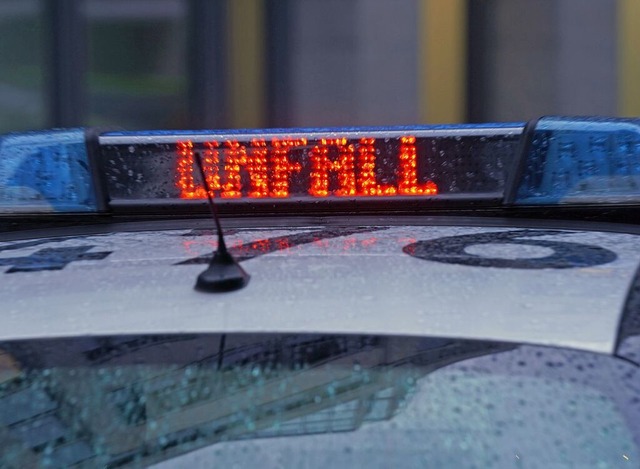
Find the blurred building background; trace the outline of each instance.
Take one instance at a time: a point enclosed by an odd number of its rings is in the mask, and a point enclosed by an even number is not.
[[[92,125],[131,128],[207,128],[368,125],[525,120],[545,114],[640,115],[640,0],[0,0],[0,132],[58,126]]]

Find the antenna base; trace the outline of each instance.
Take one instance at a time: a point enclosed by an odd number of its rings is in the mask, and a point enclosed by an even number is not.
[[[228,252],[221,253],[216,251],[207,269],[198,276],[196,284],[194,288],[198,291],[210,293],[221,293],[234,291],[245,287],[249,282],[250,276]]]

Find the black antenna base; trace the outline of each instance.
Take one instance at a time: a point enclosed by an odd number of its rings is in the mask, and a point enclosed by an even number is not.
[[[222,252],[218,250],[214,254],[208,268],[198,276],[196,284],[194,288],[199,291],[216,293],[229,292],[241,289],[249,283],[250,276],[226,250]]]

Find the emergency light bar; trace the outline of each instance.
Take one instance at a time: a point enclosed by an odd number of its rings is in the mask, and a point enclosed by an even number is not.
[[[203,208],[206,194],[202,179],[195,165],[195,154],[201,155],[205,177],[219,203],[236,207],[259,203],[276,205],[288,202],[337,204],[341,201],[382,201],[386,204],[418,204],[422,207],[462,206],[485,201],[493,206],[571,203],[613,203],[636,201],[640,198],[640,120],[587,118],[544,118],[528,124],[498,124],[363,128],[243,130],[239,131],[163,131],[94,133],[80,130],[51,131],[9,135],[0,138],[0,213],[21,212],[75,212],[126,211],[134,207]]]
[[[84,131],[79,129],[56,130],[0,136],[0,213],[15,212],[35,212],[48,211],[64,213],[69,212],[89,212],[97,210],[96,183],[92,179]]]
[[[522,152],[511,174],[512,180],[505,195],[505,202],[519,205],[594,203],[640,203],[640,119],[545,117],[528,124],[522,140]]]

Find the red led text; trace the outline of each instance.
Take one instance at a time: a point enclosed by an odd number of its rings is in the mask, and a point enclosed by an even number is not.
[[[199,150],[203,159],[205,175],[210,188],[222,198],[289,198],[292,192],[307,194],[314,197],[393,196],[419,195],[424,196],[436,195],[439,190],[433,181],[419,181],[415,136],[400,137],[395,154],[383,156],[386,171],[392,173],[394,183],[378,181],[377,171],[378,159],[374,138],[362,138],[356,141],[351,141],[345,138],[326,138],[310,141],[306,139],[274,139],[270,142],[260,139],[254,139],[249,142],[228,141],[204,143]],[[182,199],[199,199],[207,197],[203,185],[195,182],[194,148],[193,141],[177,143],[177,185]],[[298,183],[292,191],[294,179]],[[293,156],[294,151],[298,157],[298,162]]]

